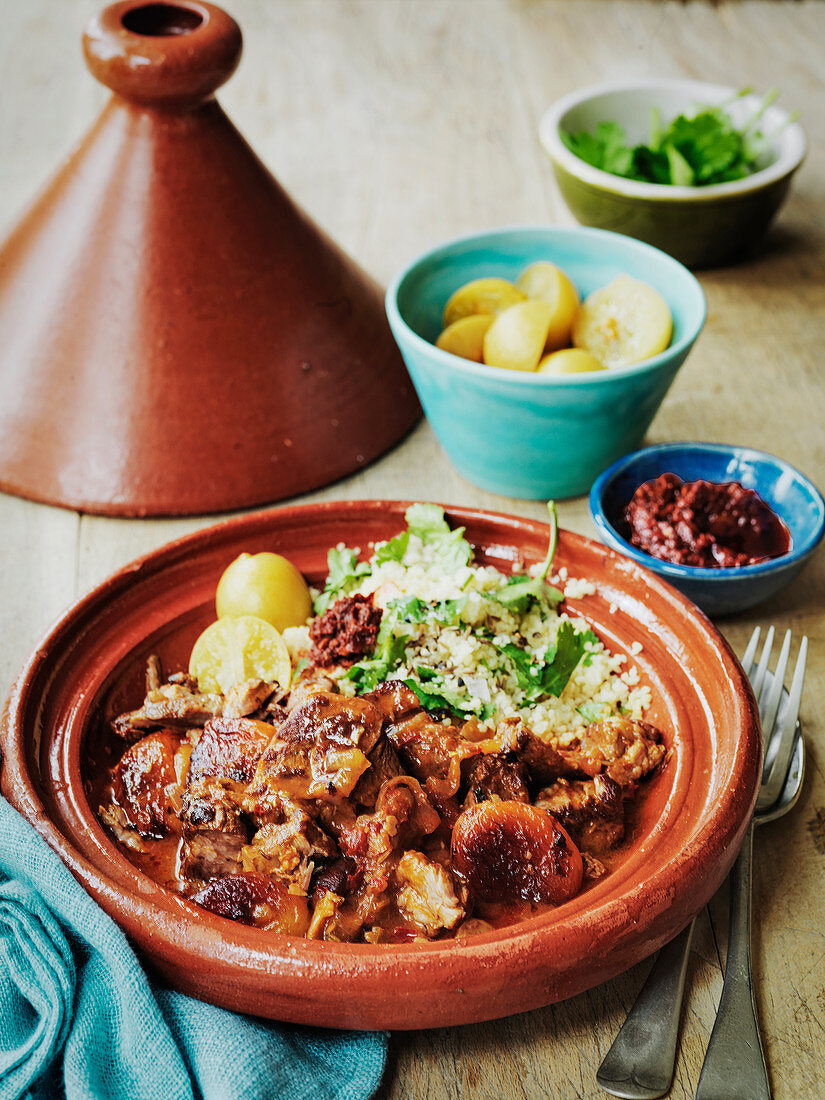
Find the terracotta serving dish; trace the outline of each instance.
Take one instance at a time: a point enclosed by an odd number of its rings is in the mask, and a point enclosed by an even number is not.
[[[588,989],[633,965],[668,941],[704,906],[730,868],[752,811],[760,768],[759,725],[753,696],[734,655],[709,622],[686,599],[641,566],[590,540],[562,532],[556,562],[596,583],[597,594],[573,602],[612,650],[627,653],[636,641],[644,647],[631,659],[654,693],[650,717],[663,731],[673,756],[648,793],[619,866],[604,879],[550,914],[470,940],[387,946],[313,942],[265,933],[212,916],[158,886],[132,866],[97,822],[86,794],[94,770],[107,764],[111,745],[101,717],[142,700],[144,658],[158,651],[167,669],[185,666],[196,633],[213,617],[214,588],[222,570],[239,552],[272,549],[287,554],[312,582],[324,578],[327,549],[342,540],[363,549],[403,528],[404,503],[350,502],[295,507],[240,517],[171,544],[121,570],[69,610],[25,665],[7,701],[0,730],[3,752],[2,791],[58,852],[103,908],[123,927],[151,965],[177,989],[230,1008],[288,1021],[336,1027],[413,1029],[475,1022],[545,1005]],[[497,514],[457,508],[447,510],[452,523],[463,524],[482,558],[507,570],[519,556],[535,562],[546,552],[546,526]]]

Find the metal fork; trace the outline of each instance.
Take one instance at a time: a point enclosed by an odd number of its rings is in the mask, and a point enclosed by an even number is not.
[[[754,1100],[771,1097],[756,1019],[750,963],[750,922],[752,825],[732,872],[729,944],[722,998],[700,1080],[697,1100],[744,1097]],[[660,952],[647,981],[597,1073],[598,1085],[612,1094],[632,1100],[653,1100],[668,1093],[673,1079],[684,985],[693,923]],[[753,825],[773,820],[790,810],[798,799],[804,775],[804,744],[797,722],[807,654],[807,637],[802,640],[789,695],[782,694],[791,641],[790,630],[786,634],[774,674],[767,669],[776,631],[770,628],[757,666],[756,657],[761,628],[755,628],[741,663],[751,681],[759,708],[765,749],[762,779]]]

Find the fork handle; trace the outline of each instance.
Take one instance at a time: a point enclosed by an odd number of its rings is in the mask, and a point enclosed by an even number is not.
[[[683,994],[694,921],[661,950],[639,995],[596,1075],[598,1084],[606,1091],[629,1100],[653,1100],[668,1092],[673,1079]]]
[[[722,996],[700,1077],[696,1096],[699,1100],[771,1100],[771,1092],[758,1025],[752,976],[750,931],[753,831],[753,823],[748,830],[743,846],[732,871],[728,947]]]

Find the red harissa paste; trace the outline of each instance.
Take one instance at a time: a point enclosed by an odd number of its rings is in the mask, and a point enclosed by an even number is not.
[[[745,488],[738,482],[717,483],[703,480],[684,482],[675,474],[666,473],[639,486],[628,505],[625,514],[631,544],[652,556],[675,564],[714,568],[734,568],[757,563],[786,554],[791,546],[790,534],[785,524],[755,491]]]

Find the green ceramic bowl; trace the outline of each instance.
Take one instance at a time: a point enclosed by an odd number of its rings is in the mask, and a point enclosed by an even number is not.
[[[558,131],[592,131],[599,122],[614,121],[623,126],[630,145],[648,140],[651,108],[658,107],[663,121],[701,105],[730,102],[727,108],[737,126],[743,124],[757,109],[761,97],[750,95],[735,100],[736,89],[690,80],[652,79],[589,86],[561,98],[544,114],[540,126],[541,141],[550,156],[562,196],[578,222],[636,237],[665,251],[691,268],[709,267],[732,260],[761,237],[787,194],[791,178],[802,162],[807,147],[804,132],[780,107],[770,106],[764,114],[761,127],[766,134],[777,133],[760,170],[742,180],[703,187],[687,187],[644,183],[616,176],[586,164],[563,144]]]

